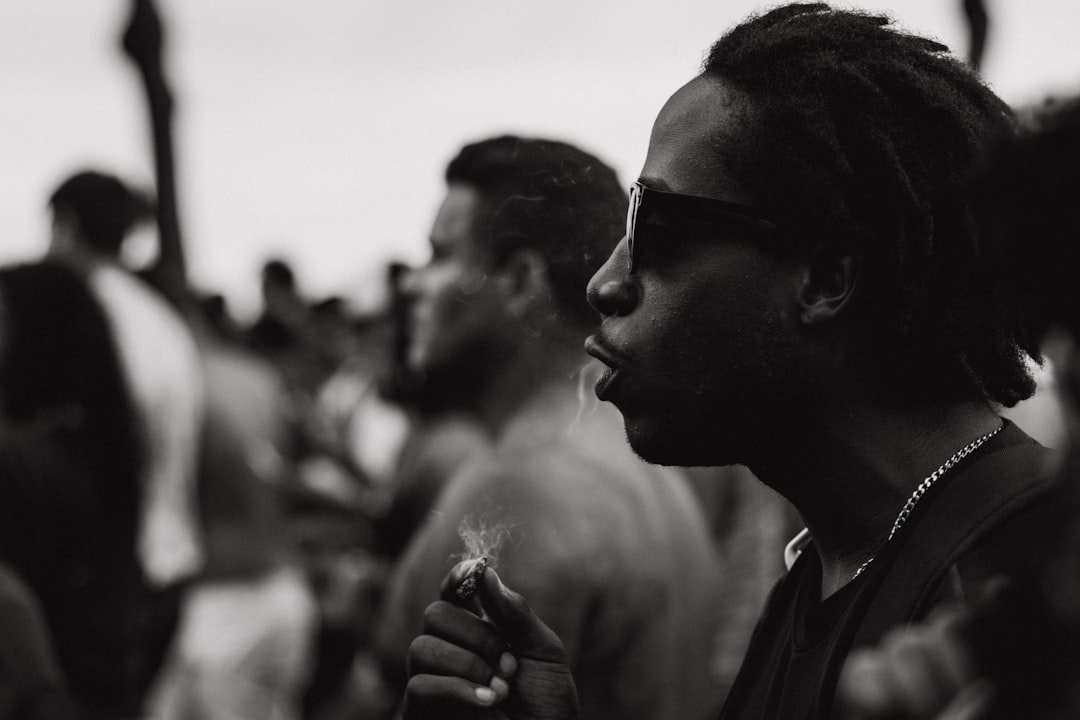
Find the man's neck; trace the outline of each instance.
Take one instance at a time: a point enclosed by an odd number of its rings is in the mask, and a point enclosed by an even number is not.
[[[853,579],[860,566],[880,551],[899,512],[919,484],[964,446],[1001,426],[1001,420],[986,403],[974,402],[904,413],[888,413],[872,407],[837,414],[833,425],[820,424],[800,435],[788,451],[751,466],[762,480],[782,493],[795,505],[809,530],[822,564],[822,597],[827,597]]]

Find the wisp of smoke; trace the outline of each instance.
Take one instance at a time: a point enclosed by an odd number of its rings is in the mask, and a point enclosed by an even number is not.
[[[504,520],[494,520],[486,513],[480,516],[471,514],[466,516],[459,527],[458,532],[466,548],[459,559],[464,560],[477,559],[486,556],[492,565],[497,564],[498,554],[510,536],[514,525]]]
[[[583,364],[577,372],[577,391],[578,409],[574,421],[570,424],[568,431],[578,425],[585,415],[595,412],[600,402],[592,390],[603,371],[603,367],[598,361],[590,360]]]

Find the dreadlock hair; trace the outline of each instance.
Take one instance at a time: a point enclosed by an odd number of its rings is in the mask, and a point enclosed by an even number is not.
[[[1005,279],[1007,297],[1028,334],[1027,344],[1037,346],[1051,326],[1062,325],[1075,336],[1080,336],[1080,294],[1075,277],[1080,270],[1080,97],[1050,100],[1039,107],[1024,111],[1018,134],[1004,138],[990,155],[986,167],[975,182],[976,196],[985,225],[984,235],[992,242],[1000,271]]]
[[[477,218],[477,238],[486,243],[489,256],[496,266],[507,261],[519,249],[534,249],[544,257],[560,317],[573,325],[594,325],[599,317],[585,299],[585,288],[592,275],[608,257],[621,236],[629,200],[613,169],[591,154],[563,142],[506,135],[467,145],[448,165],[445,177],[448,183],[464,183],[480,191],[482,209]]]
[[[873,336],[868,349],[900,395],[914,399],[976,393],[1008,407],[1035,391],[1024,355],[1034,355],[1001,299],[998,279],[980,259],[982,247],[970,198],[970,175],[991,140],[1011,127],[1010,109],[940,43],[893,29],[887,17],[837,10],[823,4],[792,4],[749,19],[715,42],[704,63],[702,72],[748,95],[752,113],[743,145],[732,162],[752,199],[784,228],[795,252],[809,252],[825,241],[844,244],[863,258],[851,312]]]

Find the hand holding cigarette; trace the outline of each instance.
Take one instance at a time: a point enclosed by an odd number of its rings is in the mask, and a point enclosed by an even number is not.
[[[427,606],[423,634],[414,640],[409,651],[409,673],[404,718],[410,720],[450,716],[504,718],[511,720],[576,720],[578,713],[576,691],[563,646],[557,635],[538,618],[522,596],[506,588],[492,568],[476,559],[463,561],[452,569],[443,583],[443,599]]]

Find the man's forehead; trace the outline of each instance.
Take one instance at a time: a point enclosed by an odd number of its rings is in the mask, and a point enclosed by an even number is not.
[[[654,124],[647,157],[641,176],[645,184],[669,191],[735,201],[746,201],[730,171],[730,158],[741,138],[751,106],[745,95],[716,78],[699,76],[682,87],[664,105]]]

